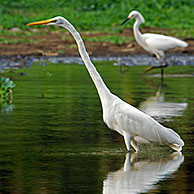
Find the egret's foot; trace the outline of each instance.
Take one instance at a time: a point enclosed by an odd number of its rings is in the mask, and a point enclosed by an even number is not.
[[[151,69],[162,68],[162,69],[169,66],[168,65],[167,63],[163,63],[162,65],[158,66],[153,66],[153,65],[149,67],[144,70],[143,74],[148,73],[146,72],[153,70]]]
[[[153,69],[155,66],[151,66],[147,68],[146,68],[142,74],[144,74]]]

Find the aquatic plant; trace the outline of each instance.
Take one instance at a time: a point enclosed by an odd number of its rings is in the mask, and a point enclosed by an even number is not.
[[[12,89],[16,86],[14,82],[8,78],[2,77],[0,81],[0,99],[3,100],[1,99],[12,101],[12,93],[13,95]]]

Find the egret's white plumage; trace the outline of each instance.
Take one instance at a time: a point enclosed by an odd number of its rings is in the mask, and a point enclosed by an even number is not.
[[[130,150],[130,143],[136,151],[139,151],[137,144],[137,142],[150,143],[152,142],[167,145],[171,147],[177,151],[181,151],[182,147],[184,143],[178,134],[171,129],[165,127],[160,124],[148,115],[144,113],[132,106],[123,101],[118,97],[110,92],[110,91],[106,86],[97,71],[95,67],[92,63],[88,54],[85,48],[82,38],[76,30],[65,18],[59,16],[54,18],[47,20],[36,22],[31,23],[27,25],[39,25],[43,24],[60,26],[66,28],[72,35],[75,39],[78,46],[78,49],[82,59],[96,87],[102,104],[103,114],[103,120],[108,126],[110,128],[117,131],[119,133],[124,136],[125,143],[128,151]]]
[[[188,45],[187,43],[179,39],[169,36],[162,35],[158,34],[148,33],[142,34],[139,30],[140,23],[141,24],[145,22],[145,21],[142,15],[137,11],[131,11],[128,16],[126,20],[121,24],[123,24],[127,21],[133,18],[137,19],[136,20],[134,25],[133,28],[134,35],[136,40],[140,46],[141,46],[147,51],[153,54],[155,54],[159,61],[162,62],[161,59],[164,59],[165,55],[165,51],[178,47],[187,47]]]

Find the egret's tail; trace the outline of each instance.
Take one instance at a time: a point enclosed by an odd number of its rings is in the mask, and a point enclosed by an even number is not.
[[[169,143],[170,143],[169,146],[176,151],[179,152],[181,151],[183,146],[184,146],[184,142],[181,138],[176,132],[169,128],[167,128],[169,133],[167,138]]]
[[[182,146],[175,144],[171,144],[170,147],[176,151],[179,152],[181,152],[182,148]]]
[[[188,45],[189,44],[184,41],[177,39],[179,40],[178,43],[179,41],[179,46],[184,48],[188,46]]]

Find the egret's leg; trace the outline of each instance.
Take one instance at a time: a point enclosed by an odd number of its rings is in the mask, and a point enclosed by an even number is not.
[[[133,139],[132,138],[131,143],[132,147],[135,149],[136,153],[139,152],[139,148],[136,141]]]
[[[161,83],[163,83],[164,77],[164,70],[162,66],[161,68]]]
[[[165,57],[164,55],[162,58],[158,58],[159,62],[160,62],[161,72],[161,80],[163,83],[164,72],[164,68],[169,66],[168,65],[166,62]]]
[[[160,68],[161,68],[161,76],[163,80],[164,69],[162,69],[168,66],[167,62],[166,64],[165,61],[165,57],[163,56],[164,57],[160,57],[160,55],[156,54],[156,56],[160,64],[159,66],[155,66],[153,65],[145,69],[143,73],[144,74],[153,69]]]
[[[148,72],[149,71],[150,71],[155,68],[154,64],[152,62],[152,65],[145,69],[143,73],[144,74]],[[159,58],[158,59],[159,55],[155,55],[157,58],[158,60]]]
[[[144,74],[153,69],[154,69],[154,66],[153,65],[149,67],[144,70],[143,74]]]
[[[164,72],[163,65],[164,59],[163,58],[161,59],[159,58],[160,65],[161,69],[161,81],[163,84],[163,80]]]
[[[128,151],[129,153],[130,151],[131,137],[132,136],[128,133],[124,133],[124,139],[126,147]]]

